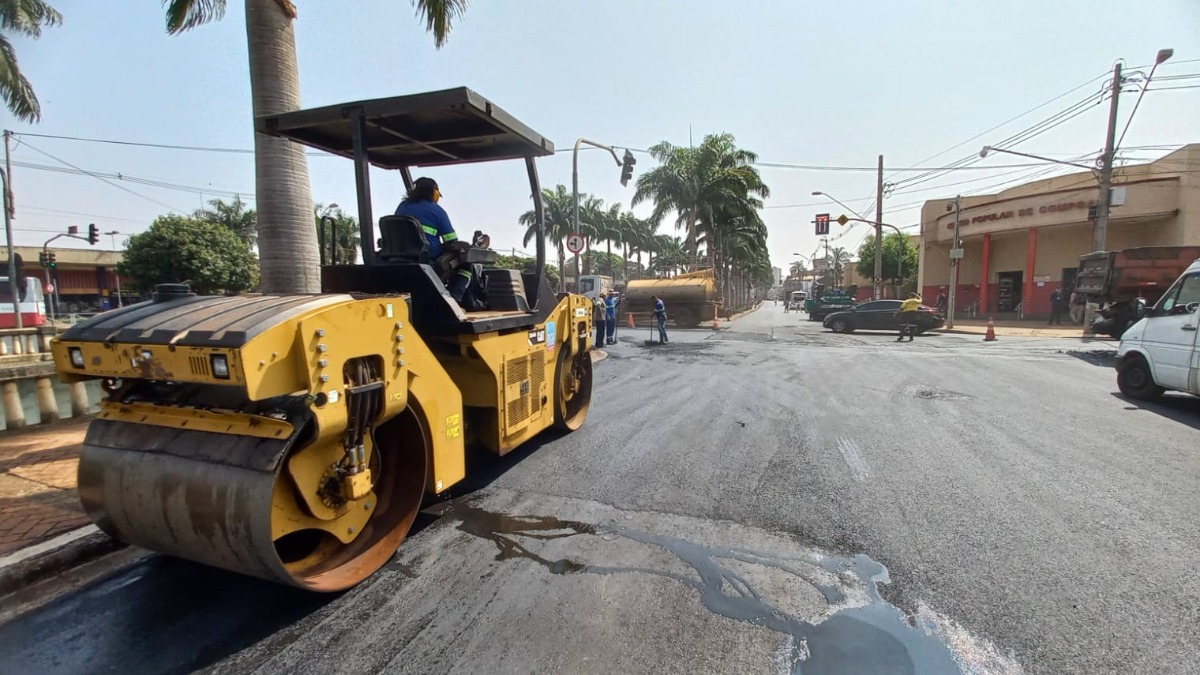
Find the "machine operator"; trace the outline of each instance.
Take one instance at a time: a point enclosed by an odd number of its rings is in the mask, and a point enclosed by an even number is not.
[[[445,210],[438,203],[442,196],[437,182],[431,178],[421,177],[416,180],[405,199],[400,203],[395,212],[396,216],[411,216],[420,221],[429,243],[431,261],[436,262],[443,252],[443,245],[458,241],[458,237]],[[455,271],[447,284],[447,289],[452,297],[461,304],[472,279],[472,273],[468,265]]]

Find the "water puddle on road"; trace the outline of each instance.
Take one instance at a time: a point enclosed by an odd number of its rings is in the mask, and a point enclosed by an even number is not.
[[[441,509],[442,515],[458,520],[457,529],[496,544],[498,560],[528,559],[555,575],[584,574],[608,575],[643,574],[669,578],[697,592],[704,608],[717,615],[766,628],[787,638],[783,647],[773,656],[782,671],[802,675],[829,675],[835,673],[961,673],[960,661],[928,619],[913,619],[880,597],[878,583],[889,583],[887,568],[864,555],[850,557],[816,554],[801,558],[780,557],[745,549],[715,547],[613,524],[593,524],[544,516],[495,514],[468,502],[454,502]],[[643,566],[598,565],[535,551],[559,539],[594,537],[606,542],[622,540],[663,550],[691,568],[694,575]],[[776,597],[774,604],[760,584],[763,576],[746,573],[754,567],[797,580],[818,592],[827,605],[819,617],[803,617],[786,610]]]

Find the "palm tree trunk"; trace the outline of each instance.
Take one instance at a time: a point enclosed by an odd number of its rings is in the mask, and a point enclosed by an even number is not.
[[[312,195],[304,146],[276,137],[255,133],[256,201],[261,272],[261,291],[269,293],[293,292],[312,293],[321,291],[316,232],[312,225]],[[258,116],[298,110],[301,105],[293,19],[286,14],[277,0],[245,0],[253,116]]]
[[[629,249],[628,242],[622,242],[623,264],[623,282],[627,285],[629,281],[628,263],[629,261]]]
[[[565,239],[564,239],[557,242],[557,247],[559,267],[559,292],[566,292],[566,270],[565,266],[566,262],[565,250]]]
[[[694,210],[689,213],[688,228],[688,243],[691,249],[691,259],[688,271],[696,271],[698,264],[698,241],[695,230],[696,222],[696,216]]]

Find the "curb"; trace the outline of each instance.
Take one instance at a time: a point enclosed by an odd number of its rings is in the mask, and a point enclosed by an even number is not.
[[[92,524],[63,534],[44,542],[27,547],[0,558],[0,598],[22,588],[62,573],[125,547],[126,545],[110,537]]]
[[[1050,339],[1076,339],[1087,338],[1082,333],[1074,335],[1022,335],[1004,334],[997,331],[997,337],[1030,337]],[[941,328],[930,332],[949,334],[982,336],[986,333],[976,331],[957,329],[949,329]]]

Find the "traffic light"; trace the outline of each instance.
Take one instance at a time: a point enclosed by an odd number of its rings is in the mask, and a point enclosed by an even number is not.
[[[39,252],[39,263],[40,267],[45,268],[49,267],[48,260],[48,256],[45,250]]]
[[[87,239],[92,246],[98,243],[100,237],[100,233],[98,227],[94,224],[90,224],[89,227]]]
[[[816,235],[819,236],[828,235],[830,228],[830,214],[825,213],[815,215]]]
[[[52,269],[56,268],[56,253],[52,251],[48,252],[47,264],[48,268]]]
[[[633,174],[633,167],[636,163],[636,160],[630,150],[626,149],[623,157],[621,177],[620,181],[623,187],[627,185]]]

